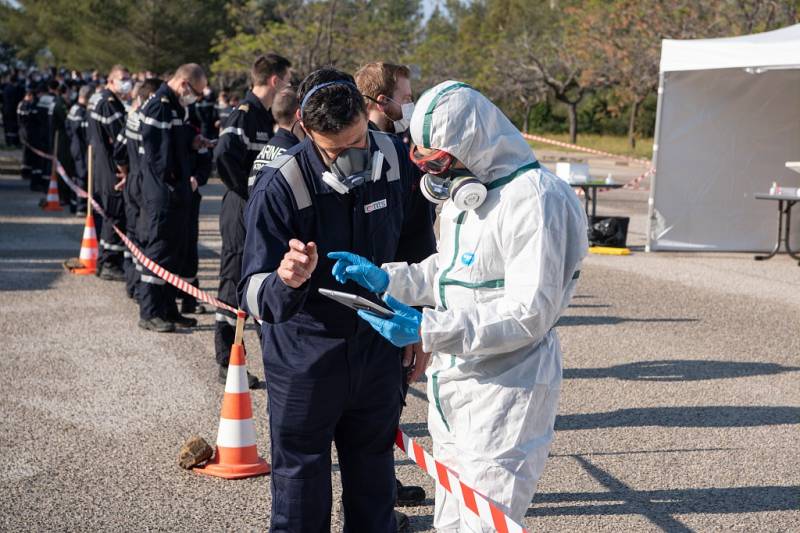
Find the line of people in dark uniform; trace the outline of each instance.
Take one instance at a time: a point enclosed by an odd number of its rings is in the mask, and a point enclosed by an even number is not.
[[[125,281],[127,295],[138,302],[141,329],[168,333],[179,327],[194,327],[198,320],[185,315],[206,313],[205,305],[178,291],[133,258],[108,221],[120,228],[153,261],[197,286],[200,190],[215,169],[225,188],[220,215],[221,248],[218,299],[239,308],[245,241],[245,211],[251,192],[264,168],[284,160],[299,144],[314,152],[316,144],[307,142],[298,94],[292,86],[291,62],[275,53],[257,57],[250,71],[250,89],[240,103],[223,91],[216,98],[200,65],[184,64],[164,80],[152,76],[135,78],[121,65],[114,66],[106,76],[67,91],[68,99],[63,100],[64,85],[51,81],[46,95],[33,90],[18,105],[24,112],[17,113],[23,140],[44,151],[52,150],[54,131],[59,131],[59,159],[81,187],[85,187],[88,173],[87,148],[91,145],[95,195],[109,218],[105,221],[95,216],[101,240],[97,274],[104,280]],[[405,67],[375,62],[362,68],[349,83],[363,101],[371,137],[386,133],[400,136],[387,144],[381,136],[371,150],[396,151],[389,160],[402,161],[402,184],[411,183],[413,188],[401,194],[421,197],[416,189],[419,178],[407,163],[408,105],[411,101],[410,74]],[[220,383],[225,382],[236,320],[233,313],[218,308],[215,313],[215,353]],[[418,260],[433,251],[432,215],[429,225],[415,229],[421,241],[407,236],[398,253],[409,261]],[[421,505],[426,495],[420,487],[404,486],[398,480],[395,493],[397,505]],[[273,480],[273,498],[294,497],[294,490]],[[44,164],[27,155],[28,169],[38,168],[43,181],[49,173]],[[396,511],[392,523],[404,530],[409,520]],[[35,120],[41,120],[39,109],[47,111],[48,127],[39,126],[31,116],[36,108]],[[304,513],[322,510],[319,502],[304,504]],[[86,206],[72,197],[73,211],[85,213]],[[258,386],[258,378],[248,373],[250,388]],[[408,209],[425,209],[416,199]],[[273,434],[273,454],[281,446]],[[409,383],[402,379],[403,397]],[[332,303],[330,312],[341,313]]]

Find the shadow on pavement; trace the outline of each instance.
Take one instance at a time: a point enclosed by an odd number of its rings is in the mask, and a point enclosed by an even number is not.
[[[18,261],[5,261],[0,264],[0,291],[21,291],[46,290],[65,272],[61,264],[64,259],[32,263],[22,259]]]
[[[574,459],[596,480],[603,485],[606,491],[592,492],[538,493],[533,500],[534,506],[528,510],[527,516],[559,516],[592,515],[602,516],[638,514],[643,516],[655,525],[666,531],[691,531],[687,526],[672,516],[697,513],[717,514],[722,513],[746,513],[791,510],[796,509],[800,488],[788,486],[766,486],[690,489],[636,490],[581,456],[573,455]]]
[[[556,418],[555,429],[561,431],[624,427],[692,427],[696,428],[719,427],[750,427],[772,425],[797,424],[800,420],[800,408],[784,406],[706,406],[702,407],[665,407],[621,409],[608,412],[560,415]]]
[[[556,327],[573,326],[587,326],[616,325],[627,322],[650,323],[678,323],[699,322],[699,319],[691,318],[632,318],[613,316],[562,316],[556,324]]]
[[[606,368],[580,368],[564,369],[563,374],[564,379],[587,379],[614,378],[622,380],[674,382],[732,378],[765,375],[771,375],[787,372],[799,371],[800,367],[791,367],[773,363],[696,360],[659,360],[657,361],[643,361],[613,366]]]

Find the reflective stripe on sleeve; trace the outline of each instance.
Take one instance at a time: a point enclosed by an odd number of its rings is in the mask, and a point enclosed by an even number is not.
[[[116,112],[112,115],[108,117],[105,117],[94,111],[91,111],[90,115],[93,119],[97,121],[105,124],[109,124],[122,117],[123,116],[121,112]]]
[[[156,285],[165,285],[166,282],[160,278],[143,273],[140,278],[141,282]]]
[[[161,129],[170,129],[172,126],[174,121],[172,122],[162,122],[150,117],[144,116],[141,121],[151,126]]]
[[[249,278],[244,300],[245,310],[256,319],[260,321],[259,296],[259,292],[265,280],[272,273],[259,273],[253,275]]]
[[[218,322],[223,322],[227,323],[227,324],[235,327],[236,325],[236,319],[234,318],[219,312],[215,313],[215,321]]]
[[[268,144],[266,143],[251,142],[248,136],[245,134],[243,129],[235,127],[230,126],[225,128],[220,132],[219,137],[229,134],[234,135],[240,137],[249,150],[260,151]]]

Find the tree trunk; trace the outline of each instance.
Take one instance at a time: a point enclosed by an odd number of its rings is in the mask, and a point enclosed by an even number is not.
[[[629,145],[631,149],[635,149],[636,142],[635,133],[635,128],[636,120],[641,101],[639,98],[635,98],[631,105],[629,120],[628,137]]]
[[[577,102],[567,102],[568,109],[569,125],[569,129],[570,143],[575,144],[577,143]]]
[[[531,104],[526,104],[525,107],[525,114],[523,128],[524,133],[529,133],[529,127],[530,115],[532,107]]]

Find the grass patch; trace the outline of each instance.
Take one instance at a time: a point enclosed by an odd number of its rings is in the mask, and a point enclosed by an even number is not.
[[[577,140],[577,145],[616,154],[645,159],[652,160],[652,153],[653,139],[649,138],[637,139],[636,148],[632,150],[628,144],[628,140],[626,136],[603,135],[596,134],[579,134]],[[541,133],[533,132],[533,134],[564,142],[569,142],[569,135],[565,134]],[[556,146],[544,143],[528,141],[534,150],[563,150]]]

